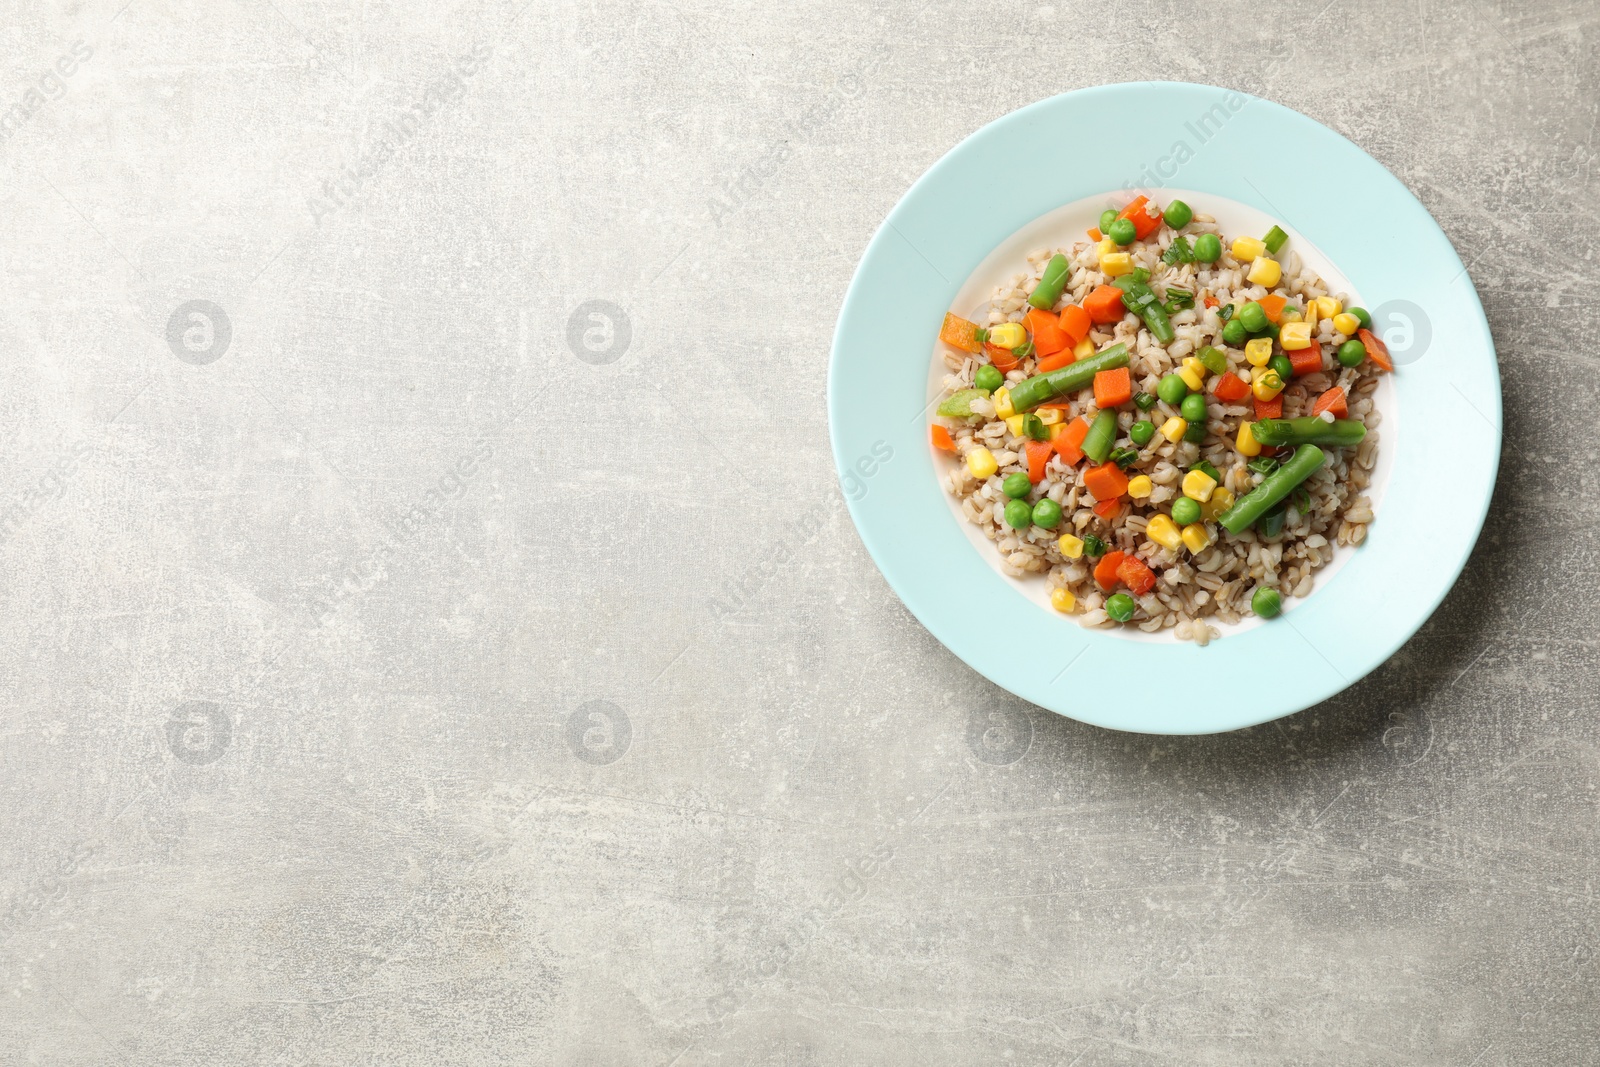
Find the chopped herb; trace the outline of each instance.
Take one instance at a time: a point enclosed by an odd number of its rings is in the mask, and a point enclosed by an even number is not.
[[[1161,257],[1163,261],[1170,266],[1182,263],[1194,262],[1194,252],[1186,236],[1178,235],[1171,243]]]
[[[1134,281],[1142,283],[1148,282],[1150,276],[1149,271],[1144,268],[1140,267],[1133,270],[1132,275]]]
[[[1221,484],[1222,480],[1221,476],[1215,467],[1207,460],[1202,459],[1191,465],[1188,469],[1192,471],[1200,471],[1206,474],[1219,484]]]
[[[1025,435],[1036,441],[1044,441],[1049,439],[1049,428],[1045,426],[1042,420],[1038,415],[1032,413],[1024,415],[1023,427]]]
[[[1167,290],[1167,300],[1163,308],[1170,314],[1194,307],[1194,291],[1169,286]]]
[[[1149,411],[1157,402],[1158,398],[1150,393],[1140,391],[1134,395],[1133,401],[1137,408],[1142,411]]]
[[[1222,322],[1226,323],[1233,315],[1236,307],[1231,303],[1223,306],[1219,311],[1219,316]]]
[[[1020,360],[1028,358],[1034,355],[1035,350],[1033,342],[1030,340],[1022,343],[1012,350],[1013,356]]]
[[[1109,455],[1109,460],[1125,470],[1139,459],[1139,450],[1131,447],[1120,447],[1113,450]]]
[[[1299,485],[1293,491],[1290,498],[1294,507],[1302,517],[1309,515],[1310,509],[1310,491],[1303,485]]]
[[[1252,460],[1247,465],[1247,469],[1254,473],[1266,476],[1274,472],[1279,466],[1279,461],[1272,457],[1263,456]]]
[[[1103,555],[1107,549],[1103,540],[1094,534],[1085,534],[1083,538],[1083,546],[1085,555],[1091,558],[1097,558]]]

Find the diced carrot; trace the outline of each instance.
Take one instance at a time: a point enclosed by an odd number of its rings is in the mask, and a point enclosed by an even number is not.
[[[1331,411],[1336,418],[1344,418],[1348,416],[1347,396],[1341,387],[1333,387],[1321,394],[1314,403],[1311,414],[1314,416],[1319,415],[1324,411]]]
[[[1249,386],[1230,370],[1226,372],[1215,380],[1214,394],[1217,398],[1225,403],[1232,403],[1242,399],[1250,393]]]
[[[1103,589],[1108,590],[1114,587],[1118,580],[1117,571],[1127,554],[1119,550],[1107,551],[1094,569],[1094,576],[1097,583]]]
[[[1298,377],[1317,372],[1321,370],[1323,366],[1321,345],[1314,341],[1307,348],[1286,352],[1291,364],[1293,376]]]
[[[1282,311],[1287,303],[1286,297],[1276,294],[1269,294],[1258,301],[1265,313],[1269,321],[1275,324],[1279,322]]]
[[[956,446],[946,427],[934,423],[930,427],[931,440],[934,447],[952,453],[956,452]]]
[[[1083,453],[1080,447],[1090,428],[1090,423],[1081,416],[1073,420],[1060,435],[1054,438],[1053,445],[1056,451],[1068,465],[1075,465],[1083,459]]]
[[[1083,482],[1086,489],[1100,502],[1117,499],[1126,493],[1129,484],[1126,475],[1115,463],[1104,463],[1084,473]]]
[[[1268,402],[1257,398],[1254,401],[1255,416],[1257,420],[1268,418],[1278,419],[1282,417],[1283,400],[1281,393]]]
[[[1092,507],[1095,513],[1108,523],[1114,522],[1123,507],[1123,501],[1118,498],[1097,503]]]
[[[1028,474],[1030,481],[1036,484],[1043,480],[1047,463],[1055,451],[1053,445],[1047,441],[1041,441],[1029,440],[1024,447],[1029,466]]]
[[[1161,212],[1152,217],[1147,210],[1148,198],[1141,195],[1124,208],[1116,217],[1128,219],[1134,223],[1136,238],[1140,240],[1146,239],[1160,226],[1162,219]]]
[[[985,342],[982,351],[987,355],[994,366],[1003,373],[1008,373],[1019,366],[1020,362],[1010,350]]]
[[[1217,298],[1208,294],[1204,299],[1204,306],[1208,308],[1214,308],[1219,306],[1220,302]]]
[[[1097,407],[1103,410],[1110,409],[1129,402],[1132,398],[1131,380],[1128,367],[1122,367],[1096,372],[1093,381],[1093,387]]]
[[[1082,306],[1089,314],[1093,323],[1105,325],[1113,324],[1120,321],[1124,314],[1123,291],[1111,285],[1103,285],[1098,287],[1083,300]]]
[[[1280,449],[1276,446],[1261,445],[1261,455],[1269,458],[1277,455],[1279,450]]]
[[[1368,357],[1383,371],[1391,373],[1394,369],[1394,364],[1385,343],[1368,329],[1363,328],[1358,331],[1358,338],[1365,345]]]
[[[1062,368],[1074,362],[1076,358],[1072,349],[1068,348],[1048,357],[1041,356],[1037,361],[1037,373],[1045,373]]]
[[[954,347],[976,354],[981,351],[982,347],[977,339],[978,328],[976,324],[947,312],[940,331],[940,339]]]
[[[1103,236],[1098,227],[1092,227],[1087,230],[1087,234],[1091,241],[1097,243],[1103,240]]]
[[[1071,345],[1066,334],[1061,328],[1058,316],[1050,312],[1031,307],[1025,317],[1025,323],[1032,337],[1036,352],[1041,356],[1051,356],[1065,349],[1070,350]]]
[[[1121,562],[1117,570],[1117,576],[1130,590],[1135,596],[1141,596],[1150,591],[1156,583],[1156,575],[1141,559],[1130,555]]]
[[[1060,312],[1059,323],[1071,346],[1076,347],[1088,334],[1093,324],[1088,312],[1078,305],[1069,305]]]

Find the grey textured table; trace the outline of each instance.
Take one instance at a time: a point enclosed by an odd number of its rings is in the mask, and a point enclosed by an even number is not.
[[[759,1064],[1596,1064],[1598,664],[1596,128],[1595,5],[1324,4],[867,6],[411,5],[91,0],[66,12],[6,4],[1,412],[6,699],[0,744],[0,1063],[116,1065]],[[1253,88],[1344,133],[1393,169],[1434,213],[1472,270],[1498,343],[1507,405],[1503,471],[1488,527],[1464,578],[1428,626],[1385,667],[1318,709],[1230,737],[1155,739],[1101,732],[1020,704],[963,667],[907,614],[875,571],[846,516],[829,454],[823,395],[830,330],[855,263],[879,221],[928,164],[981,124],[1045,95],[1103,81],[1166,77]]]

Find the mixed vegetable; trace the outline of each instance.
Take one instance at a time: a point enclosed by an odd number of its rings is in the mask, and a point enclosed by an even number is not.
[[[1326,449],[1353,448],[1366,437],[1366,425],[1350,416],[1350,399],[1338,385],[1317,395],[1308,416],[1283,419],[1282,392],[1298,377],[1371,363],[1381,372],[1394,369],[1383,342],[1372,334],[1370,314],[1329,296],[1301,298],[1271,292],[1257,299],[1218,307],[1210,293],[1168,285],[1159,294],[1127,248],[1166,227],[1181,232],[1194,218],[1193,209],[1173,199],[1163,212],[1142,195],[1120,210],[1108,209],[1088,233],[1106,281],[1075,302],[1062,302],[1073,268],[1065,255],[1052,255],[1027,299],[1023,320],[985,327],[948,313],[939,334],[944,342],[984,361],[972,376],[972,387],[955,391],[938,405],[938,416],[959,419],[975,417],[972,404],[981,398],[1024,444],[1026,471],[1003,476],[1004,521],[1010,528],[1055,530],[1063,521],[1063,507],[1039,490],[1049,468],[1080,468],[1077,481],[1095,501],[1093,512],[1110,527],[1132,508],[1144,513],[1147,539],[1167,552],[1149,560],[1111,549],[1095,534],[1060,533],[1055,546],[1065,560],[1094,560],[1093,579],[1107,595],[1103,610],[1116,622],[1130,621],[1162,570],[1183,555],[1201,555],[1220,537],[1254,528],[1261,539],[1280,537],[1289,507],[1305,507],[1303,484],[1327,461]],[[1212,405],[1248,405],[1255,417],[1241,423],[1230,445],[1253,476],[1254,487],[1235,497],[1214,465],[1200,458],[1183,471],[1179,493],[1164,510],[1149,506],[1152,478],[1127,472],[1161,442],[1207,442],[1217,424]],[[1219,314],[1223,347],[1201,345],[1154,385],[1154,394],[1136,388],[1126,342],[1097,346],[1090,333],[1113,326],[1131,312],[1157,345],[1174,341],[1173,316],[1195,305],[1197,295]],[[1289,241],[1284,229],[1274,225],[1262,238],[1238,237],[1228,248],[1249,283],[1272,291],[1284,278],[1278,255]],[[1223,257],[1222,241],[1215,233],[1175,234],[1160,255],[1164,264],[1214,264]],[[962,457],[973,478],[995,477],[1000,465],[990,449],[974,442]],[[1281,613],[1282,596],[1264,585],[1251,598],[1251,611],[1265,619]],[[946,426],[932,426],[934,447],[954,453],[958,449]],[[1342,339],[1325,351],[1316,334],[1324,319]],[[1071,591],[1054,589],[1051,603],[1065,613],[1076,608]],[[1158,419],[1142,417],[1160,403],[1177,413]],[[1117,414],[1131,406],[1136,416],[1124,431]],[[1071,405],[1089,389],[1094,403]],[[1074,405],[1086,413],[1069,418]]]

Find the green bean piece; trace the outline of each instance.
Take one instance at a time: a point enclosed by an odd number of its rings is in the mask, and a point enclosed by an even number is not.
[[[1271,357],[1268,363],[1268,367],[1277,372],[1280,378],[1286,383],[1292,380],[1294,373],[1293,363],[1288,356],[1280,353]]]
[[[1107,208],[1100,214],[1098,228],[1103,235],[1107,235],[1112,224],[1117,220],[1118,212],[1115,208]]]
[[[1116,622],[1127,622],[1132,619],[1137,606],[1132,597],[1124,593],[1117,593],[1107,598],[1104,608],[1108,616]]]
[[[1201,516],[1201,508],[1198,502],[1187,496],[1183,496],[1174,500],[1171,509],[1171,519],[1180,526],[1186,526],[1198,521]]]
[[[1083,535],[1084,553],[1088,558],[1098,558],[1104,554],[1107,547],[1104,541],[1096,535],[1091,533]]]
[[[1174,229],[1181,229],[1193,219],[1193,212],[1189,205],[1180,199],[1175,199],[1169,203],[1164,213],[1164,221]]]
[[[1288,239],[1287,233],[1275,224],[1262,239],[1268,254],[1276,255],[1281,249]]]
[[[1148,392],[1140,391],[1135,394],[1133,401],[1136,407],[1141,411],[1149,411],[1157,402],[1158,398],[1154,395]]]
[[[1369,312],[1361,307],[1353,306],[1346,309],[1347,312],[1357,318],[1362,328],[1370,330],[1372,325],[1372,320]]]
[[[1170,405],[1179,405],[1188,392],[1188,386],[1181,376],[1175,373],[1169,373],[1160,380],[1157,387],[1157,393],[1160,399]]]
[[[1080,450],[1097,464],[1105,462],[1115,440],[1117,427],[1117,417],[1114,410],[1106,409],[1099,412],[1080,446]]]
[[[1367,354],[1365,344],[1359,340],[1351,339],[1341,344],[1337,350],[1337,359],[1341,366],[1352,368],[1359,366],[1365,359]]]
[[[1176,336],[1167,313],[1153,291],[1144,280],[1135,280],[1132,275],[1125,275],[1114,280],[1111,284],[1123,291],[1123,305],[1129,310],[1139,315],[1156,341],[1164,345],[1170,343]]]
[[[1112,222],[1108,230],[1104,231],[1105,235],[1120,246],[1126,246],[1130,244],[1136,239],[1137,233],[1135,225],[1130,219],[1119,218]]]
[[[1197,236],[1193,243],[1193,250],[1196,261],[1204,263],[1212,263],[1218,260],[1222,253],[1221,239],[1215,234],[1207,233]]]
[[[1359,420],[1339,419],[1329,422],[1317,415],[1293,419],[1261,419],[1252,425],[1252,434],[1259,443],[1276,447],[1288,445],[1321,445],[1349,447],[1359,444],[1366,435],[1366,427]]]
[[[1007,498],[1014,499],[1022,499],[1028,496],[1032,489],[1032,483],[1027,474],[1020,472],[1014,472],[1006,476],[1002,482],[1002,491]]]
[[[1214,346],[1206,345],[1200,348],[1196,356],[1211,374],[1224,374],[1229,368],[1226,353]]]
[[[1199,393],[1192,393],[1182,399],[1180,406],[1180,413],[1184,419],[1192,423],[1205,421],[1207,414],[1207,408],[1205,396]]]
[[[1226,321],[1222,331],[1222,337],[1225,343],[1232,347],[1242,347],[1248,339],[1248,331],[1241,319],[1236,316]]]
[[[1034,504],[1031,514],[1031,519],[1034,524],[1046,529],[1054,529],[1061,521],[1063,517],[1063,511],[1059,504],[1048,497],[1044,497]]]
[[[1051,310],[1059,299],[1070,274],[1069,262],[1065,256],[1058,253],[1051,258],[1042,274],[1040,281],[1028,298],[1028,303],[1033,307],[1043,310]]]
[[[937,415],[948,417],[968,417],[973,414],[970,407],[972,400],[987,397],[986,393],[980,389],[973,388],[960,390],[943,400],[937,408]]]
[[[1238,534],[1248,528],[1274,505],[1288,496],[1294,488],[1314,474],[1326,462],[1326,454],[1314,444],[1304,444],[1276,471],[1264,479],[1262,483],[1240,498],[1218,518],[1218,522],[1231,533]]]
[[[1155,427],[1153,423],[1147,420],[1139,420],[1132,425],[1129,430],[1129,437],[1134,445],[1142,447],[1150,442],[1155,432]]]
[[[1236,316],[1250,334],[1260,334],[1269,324],[1269,320],[1264,309],[1258,302],[1250,301],[1242,306]]]
[[[1126,344],[1118,343],[1094,355],[1049,372],[1028,378],[1012,387],[1009,394],[1015,411],[1022,412],[1063,395],[1092,385],[1094,375],[1098,372],[1127,366],[1130,359]]]
[[[996,367],[986,364],[978,368],[974,376],[974,385],[979,389],[990,393],[1002,387],[1005,381],[1004,376]]]
[[[1279,591],[1270,587],[1263,586],[1257,588],[1251,599],[1251,609],[1259,617],[1266,619],[1274,618],[1279,615],[1281,611],[1282,599]]]

